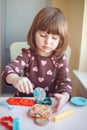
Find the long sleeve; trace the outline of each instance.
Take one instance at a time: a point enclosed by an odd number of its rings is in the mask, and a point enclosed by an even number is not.
[[[29,59],[30,51],[26,49],[22,49],[22,53],[14,60],[7,65],[2,69],[2,77],[5,82],[6,83],[7,83],[6,80],[7,75],[11,73],[14,73],[19,74],[21,71],[22,70],[27,67],[27,66],[29,63]]]
[[[68,92],[70,95],[71,97],[72,93],[72,85],[70,76],[69,71],[67,64],[67,60],[65,55],[63,55],[63,57],[59,60],[58,65],[57,79],[56,92],[60,93],[63,92]]]

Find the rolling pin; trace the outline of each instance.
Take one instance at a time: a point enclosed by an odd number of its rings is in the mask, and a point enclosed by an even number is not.
[[[72,109],[70,109],[57,115],[52,117],[52,121],[55,122],[64,118],[72,114],[74,110]]]

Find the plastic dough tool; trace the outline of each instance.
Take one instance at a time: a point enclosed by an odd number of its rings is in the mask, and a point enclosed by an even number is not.
[[[32,99],[25,99],[21,97],[22,98],[20,98],[11,97],[7,99],[7,103],[11,105],[16,105],[29,106],[33,106],[35,103],[36,102]]]
[[[87,99],[83,97],[72,97],[70,100],[71,103],[78,106],[82,106],[87,105]]]
[[[45,99],[46,95],[46,94],[43,88],[38,87],[36,88],[35,89],[33,92],[34,97],[35,101],[41,101]]]
[[[47,118],[37,118],[34,120],[36,124],[40,126],[44,126],[48,124],[49,123],[49,119]]]

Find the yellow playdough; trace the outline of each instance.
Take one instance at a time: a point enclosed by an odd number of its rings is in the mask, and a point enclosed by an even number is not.
[[[72,114],[74,110],[72,109],[70,109],[57,115],[52,117],[52,121],[56,122],[57,121],[62,119]]]

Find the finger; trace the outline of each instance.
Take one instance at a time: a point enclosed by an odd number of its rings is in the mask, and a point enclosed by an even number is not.
[[[54,96],[56,98],[57,102],[53,109],[54,112],[58,112],[60,108],[58,107],[60,107],[61,95],[62,94],[55,93]]]
[[[26,92],[25,89],[25,84],[23,83],[21,83],[19,87],[20,91],[21,92],[25,93]]]
[[[26,87],[26,92],[29,91],[29,93],[33,92],[33,86],[31,82],[28,78],[24,77],[23,80],[26,81],[26,85],[25,83]]]
[[[23,78],[19,78],[15,87],[17,89],[18,89],[19,92],[21,92],[25,93],[24,84]]]
[[[26,91],[30,91],[25,89],[28,87],[26,83],[26,80],[23,78],[22,78],[19,83],[19,88],[20,92],[26,93]]]
[[[57,103],[53,108],[53,113],[58,111],[59,106],[59,102],[57,102]]]
[[[54,96],[57,100],[60,100],[61,98],[61,94],[55,93]]]
[[[19,92],[23,92],[24,94],[24,89],[22,87],[24,86],[20,84],[16,87]]]
[[[24,84],[24,89],[25,93],[29,94],[30,92],[29,85],[28,87],[27,80]]]
[[[54,113],[58,111],[57,107],[56,106],[52,108],[52,112]]]
[[[23,77],[22,81],[23,85],[22,90],[23,92],[28,94],[32,91],[30,91],[30,86],[28,82],[28,79],[25,77]]]
[[[30,93],[34,92],[33,91],[33,85],[32,84],[28,79],[27,84],[29,88]]]

